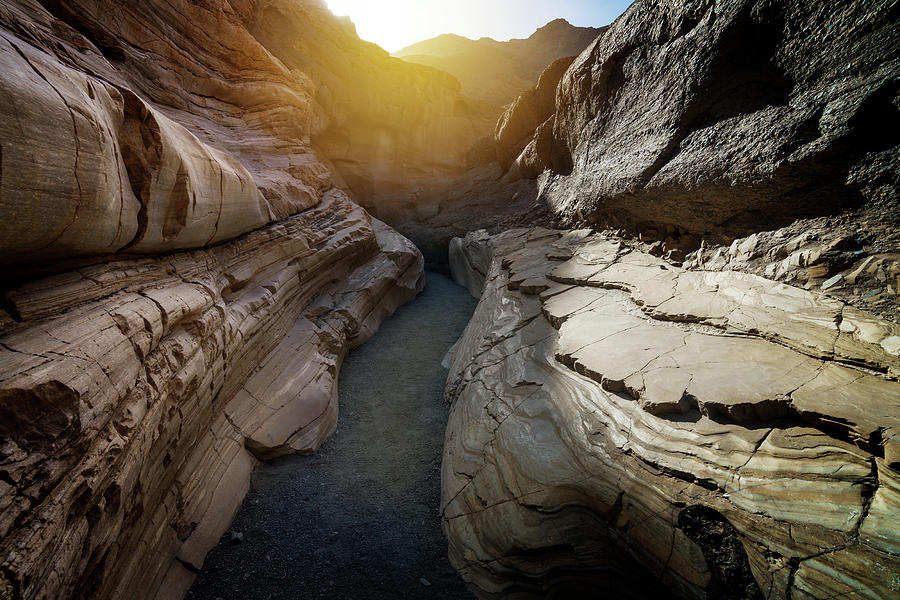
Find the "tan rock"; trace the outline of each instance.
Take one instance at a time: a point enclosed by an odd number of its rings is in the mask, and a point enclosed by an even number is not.
[[[544,238],[545,261],[527,230],[514,230],[480,243],[474,235],[458,248],[495,253],[476,314],[452,355],[447,397],[451,407],[442,472],[442,509],[452,562],[480,597],[545,597],[550,589],[588,595],[601,588],[618,597],[702,597],[718,586],[771,598],[822,597],[862,590],[882,598],[895,596],[897,525],[896,423],[900,420],[900,384],[881,375],[896,358],[876,342],[894,326],[865,313],[849,317],[869,331],[836,353],[834,342],[851,333],[837,330],[844,307],[814,293],[735,272],[686,272],[656,258],[625,249],[601,234]],[[546,278],[559,282],[536,297],[512,282],[538,277],[542,269]],[[565,247],[572,258],[559,264]]]

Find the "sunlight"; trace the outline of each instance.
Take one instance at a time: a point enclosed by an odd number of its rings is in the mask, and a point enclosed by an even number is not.
[[[527,37],[537,29],[555,18],[565,18],[577,26],[600,26],[608,24],[626,8],[631,0],[572,0],[550,3],[543,0],[406,0],[327,0],[328,6],[337,15],[351,17],[361,38],[378,44],[392,53],[414,43],[446,33],[453,33],[471,38],[490,37],[499,40],[507,40],[513,37]]]
[[[354,22],[361,38],[377,43],[389,51],[393,52],[413,43],[438,35],[440,31],[438,13],[432,3],[413,0],[392,0],[375,3],[370,0],[328,0],[329,7],[337,15],[348,15]]]

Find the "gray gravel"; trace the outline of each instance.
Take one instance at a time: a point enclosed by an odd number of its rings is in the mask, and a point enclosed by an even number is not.
[[[463,331],[477,303],[465,290],[440,274],[427,273],[428,285],[422,295],[387,321],[369,342],[346,358],[340,378],[340,414],[338,430],[314,457],[290,456],[261,465],[254,474],[251,489],[233,525],[207,557],[205,565],[187,596],[190,600],[266,600],[312,598],[386,599],[472,598],[446,558],[447,544],[441,532],[439,512],[440,465],[447,411],[442,394],[447,371],[440,364],[445,353]]]

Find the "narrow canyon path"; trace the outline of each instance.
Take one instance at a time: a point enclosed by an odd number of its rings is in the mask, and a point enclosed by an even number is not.
[[[472,598],[446,558],[447,546],[441,531],[439,513],[440,464],[448,410],[442,398],[446,372],[441,365],[442,357],[463,331],[477,304],[467,291],[439,273],[427,273],[427,288],[416,300],[398,310],[369,342],[346,357],[340,377],[340,413],[338,429],[315,456],[289,456],[259,466],[253,476],[252,487],[233,525],[207,557],[204,567],[186,598],[193,600],[267,600],[319,598],[387,599]]]

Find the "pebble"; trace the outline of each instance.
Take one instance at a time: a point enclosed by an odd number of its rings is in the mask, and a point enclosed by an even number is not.
[[[823,282],[822,287],[823,290],[827,290],[832,287],[838,284],[842,279],[843,277],[840,273]]]

